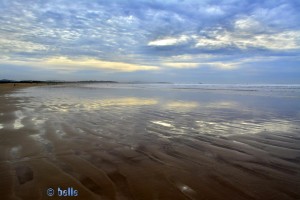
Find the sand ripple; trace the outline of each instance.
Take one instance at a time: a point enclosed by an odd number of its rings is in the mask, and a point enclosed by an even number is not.
[[[300,150],[299,119],[289,116],[281,117],[272,111],[262,114],[258,112],[249,113],[249,109],[239,110],[240,103],[221,103],[215,109],[212,103],[202,107],[205,103],[200,103],[187,110],[182,100],[169,104],[166,99],[160,101],[156,98],[123,97],[119,100],[104,101],[95,100],[91,102],[102,102],[103,107],[97,104],[81,106],[75,101],[66,103],[64,98],[58,105],[57,99],[52,97],[44,101],[39,97],[22,97],[24,101],[17,101],[19,97],[11,97],[14,105],[8,111],[2,107],[1,113],[6,117],[0,132],[0,185],[2,189],[0,195],[8,199],[37,199],[46,198],[45,190],[49,187],[72,187],[78,190],[80,199],[211,199],[300,199]],[[180,105],[181,109],[174,109]]]

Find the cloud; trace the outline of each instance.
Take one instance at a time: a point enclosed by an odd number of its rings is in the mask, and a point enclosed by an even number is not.
[[[269,62],[284,59],[278,56],[257,56],[249,58],[248,57],[242,58],[238,58],[232,59],[234,58],[226,59],[224,57],[218,60],[223,60],[222,62],[217,60],[216,61],[216,57],[208,56],[205,57],[199,57],[200,59],[198,60],[207,60],[204,62],[205,61],[199,62],[167,62],[160,64],[168,68],[183,69],[189,69],[205,67],[209,67],[214,69],[225,70],[234,70],[242,68],[245,64],[258,63]],[[192,57],[184,55],[180,56],[176,56],[174,57],[180,60],[188,60],[192,59]],[[299,56],[298,58],[297,56],[292,58],[294,60],[299,60]],[[289,58],[284,58],[287,59],[291,59],[291,57],[287,57]]]
[[[254,27],[258,24],[250,24],[238,22],[238,31],[234,32],[229,32],[225,30],[217,31],[219,33],[215,34],[213,30],[211,35],[208,31],[208,36],[200,36],[196,45],[197,48],[216,49],[232,48],[245,49],[253,49],[253,48],[279,51],[288,50],[295,50],[300,49],[300,31],[282,31],[284,32],[265,34],[266,33],[258,34],[252,34],[248,31],[259,30]]]
[[[234,20],[234,27],[235,31],[245,34],[258,33],[262,32],[267,31],[266,27],[260,22],[250,17],[244,17],[239,19],[238,18],[235,22]]]
[[[293,0],[285,1],[249,1],[226,0],[218,1],[211,0],[201,1],[192,0],[178,1],[173,0],[161,1],[121,1],[115,0],[109,1],[94,1],[76,0],[71,4],[66,0],[40,1],[28,0],[0,1],[0,56],[10,59],[1,60],[3,64],[14,64],[25,67],[29,66],[41,69],[62,69],[70,72],[84,69],[103,70],[115,72],[156,71],[164,71],[172,70],[176,73],[181,73],[185,70],[200,70],[204,72],[209,68],[221,71],[225,70],[242,69],[244,65],[250,65],[254,68],[258,67],[258,62],[265,62],[269,57],[276,56],[278,60],[283,60],[287,57],[294,59],[294,55],[299,55],[300,47],[300,23],[299,3]],[[264,59],[256,60],[259,55]]]
[[[228,63],[224,62],[211,62],[209,63],[204,63],[204,65],[208,65],[214,68],[225,70],[231,70],[239,68],[239,64],[242,62],[226,62]]]
[[[15,61],[11,61],[5,60],[0,63],[19,65],[24,65],[41,68],[54,69],[68,70],[73,71],[91,69],[96,69],[112,71],[126,72],[143,71],[148,71],[159,70],[159,67],[155,66],[147,65],[142,65],[127,63],[119,62],[115,62],[99,60],[91,58],[72,59],[64,57],[52,57],[54,58],[49,58],[41,60],[37,60]]]
[[[26,52],[30,53],[40,51],[44,51],[48,49],[49,48],[45,45],[43,45],[36,43],[28,41],[24,41],[13,39],[5,38],[7,39],[1,38],[0,39],[0,47],[1,45],[0,52],[3,54],[8,54],[12,52]]]
[[[169,67],[182,69],[187,68],[197,68],[199,65],[199,63],[188,63],[176,62],[178,63],[174,62],[165,62],[167,63],[163,63],[163,65]]]
[[[188,41],[190,37],[186,35],[182,35],[178,37],[167,37],[162,39],[158,39],[153,41],[151,41],[147,44],[150,46],[167,46],[176,45],[184,43]]]
[[[175,62],[170,62],[162,63],[162,65],[167,67],[179,69],[188,69],[204,67],[209,67],[217,69],[226,70],[231,70],[239,68],[241,64],[248,62],[252,62],[250,61],[244,60],[241,60],[237,61],[229,61],[231,62],[226,61],[222,62],[216,61],[200,62],[196,63]]]

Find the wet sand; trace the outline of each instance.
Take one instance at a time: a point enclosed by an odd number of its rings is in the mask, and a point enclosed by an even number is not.
[[[4,93],[11,92],[16,89],[24,88],[29,87],[38,86],[47,85],[47,83],[0,83],[0,95],[2,92],[2,94]]]
[[[30,97],[22,98],[7,95],[8,90],[0,94],[0,199],[61,199],[56,195],[48,197],[46,192],[47,188],[64,188],[71,187],[79,191],[79,196],[74,199],[192,199],[300,199],[300,138],[299,127],[293,127],[287,131],[282,130],[270,131],[275,123],[284,125],[284,121],[275,121],[269,128],[259,129],[255,134],[251,134],[255,127],[261,125],[266,127],[270,120],[259,123],[247,120],[242,123],[232,120],[216,120],[212,122],[202,121],[204,116],[184,104],[180,106],[180,102],[166,104],[167,110],[153,109],[152,105],[156,103],[155,99],[122,98],[118,100],[107,100],[97,101],[99,108],[92,103],[73,105],[62,102],[58,105],[48,104],[44,102],[36,106]],[[217,134],[219,129],[228,132],[236,131],[250,134]],[[138,106],[127,109],[134,105]]]

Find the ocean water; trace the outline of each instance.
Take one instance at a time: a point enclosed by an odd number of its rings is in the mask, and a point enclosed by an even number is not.
[[[26,88],[6,95],[6,98],[14,100],[15,109],[12,114],[14,118],[6,123],[1,123],[0,133],[12,138],[11,146],[7,146],[10,162],[21,163],[21,172],[28,171],[41,183],[39,190],[43,193],[47,185],[57,185],[64,184],[77,188],[81,196],[112,199],[225,199],[267,199],[273,195],[282,199],[292,199],[299,198],[300,163],[300,85],[230,85],[178,84],[67,84],[61,85]],[[56,177],[65,177],[55,179],[40,173],[41,168],[50,170],[56,169]],[[16,175],[21,181],[29,175]],[[17,191],[21,195],[22,186]]]

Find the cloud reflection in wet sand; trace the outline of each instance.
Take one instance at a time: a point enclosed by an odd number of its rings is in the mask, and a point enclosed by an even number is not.
[[[162,107],[165,109],[174,110],[183,111],[187,111],[195,109],[199,107],[199,103],[198,102],[190,101],[169,101],[171,102],[166,102],[166,104],[162,104]]]
[[[229,122],[225,121],[204,121],[206,120],[200,121],[195,121],[197,126],[198,126],[198,130],[204,133],[212,133],[221,136],[231,135],[248,134],[258,134],[264,132],[281,133],[296,132],[299,126],[296,125],[297,122],[293,122],[286,120],[272,119],[274,120],[264,121],[255,121],[251,120],[247,121],[241,120],[233,120]]]
[[[155,99],[138,98],[134,97],[125,97],[123,98],[114,98],[98,100],[86,100],[78,101],[75,99],[76,104],[60,104],[56,105],[51,102],[49,106],[49,109],[53,111],[67,112],[70,111],[74,112],[75,111],[89,111],[98,110],[107,107],[122,107],[139,106],[143,106],[154,105],[158,103],[159,102]]]
[[[239,109],[241,107],[237,102],[231,101],[217,101],[213,102],[210,102],[205,104],[201,104],[201,107],[216,109],[224,108],[231,109]]]

